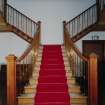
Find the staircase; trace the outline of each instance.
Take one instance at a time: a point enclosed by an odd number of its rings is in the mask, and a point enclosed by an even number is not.
[[[85,86],[87,83],[87,78],[86,71],[88,67],[86,66],[85,68],[84,64],[89,62],[89,59],[85,58],[79,51],[76,47],[74,43],[80,39],[88,33],[92,31],[105,31],[105,0],[97,0],[98,2],[71,20],[67,22],[64,22],[64,46],[58,45],[50,45],[40,46],[39,48],[40,40],[40,22],[35,22],[30,18],[20,12],[10,5],[6,3],[4,3],[3,11],[0,10],[0,31],[3,32],[12,32],[14,33],[26,41],[32,46],[21,56],[19,60],[16,60],[16,65],[11,67],[20,66],[19,70],[15,67],[14,70],[17,69],[17,84],[22,85],[22,92],[17,93],[16,102],[17,100],[17,105],[71,105],[88,105],[89,99],[91,99],[95,97],[97,99],[93,93],[95,93],[93,90],[92,97],[88,97],[87,91],[88,91],[87,87],[83,86],[81,86],[81,79],[79,83],[78,84],[78,80],[82,78],[82,80],[86,82]],[[33,68],[32,61],[33,61],[32,57],[32,53],[33,51],[35,56],[39,55],[34,60],[35,64]],[[15,103],[15,96],[13,99],[12,93],[8,96],[12,96],[12,101],[7,99],[10,105],[11,102]],[[14,93],[16,92],[15,81],[14,83],[14,87],[7,89],[12,91],[11,88],[13,88]],[[96,104],[93,105],[97,105],[97,102],[95,99],[90,102],[95,102]],[[91,88],[90,87],[89,93],[92,88],[91,84],[89,84]],[[10,80],[7,79],[7,82],[10,83]],[[88,77],[88,80],[90,83],[91,79],[90,81]],[[80,88],[83,87],[83,89]],[[32,75],[31,73],[32,70]],[[9,77],[7,76],[10,79]]]
[[[44,46],[39,48],[37,61],[35,67],[35,71],[34,69],[32,77],[30,80],[30,84],[26,86],[25,86],[24,90],[24,94],[23,94],[18,97],[17,96],[18,101],[18,105],[44,105],[50,105],[54,104],[59,105],[70,105],[71,102],[71,105],[87,105],[87,97],[81,94],[80,87],[80,86],[76,84],[76,80],[75,79],[72,75],[72,71],[69,65],[68,59],[66,53],[64,46],[56,45],[58,46],[53,46],[49,45],[51,46]],[[65,66],[62,66],[63,62]],[[51,104],[46,104],[49,103]],[[67,77],[67,81],[66,79]],[[62,60],[59,60],[60,59]]]

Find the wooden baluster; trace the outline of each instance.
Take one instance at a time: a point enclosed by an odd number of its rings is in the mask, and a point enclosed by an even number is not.
[[[32,21],[30,19],[30,33],[31,37],[35,36],[32,34]]]
[[[7,0],[3,0],[4,3],[3,6],[4,4],[3,9],[4,9],[3,12],[4,12],[3,15],[6,22],[7,12]]]
[[[8,7],[8,23],[10,23],[10,7]]]
[[[13,55],[9,55],[6,57],[7,63],[7,105],[16,105],[16,57]]]
[[[83,31],[83,13],[81,16],[81,28]]]
[[[41,21],[38,21],[39,29],[38,41],[38,45],[37,48],[38,48],[40,44],[41,34]]]
[[[63,21],[63,30],[64,38],[63,36],[64,42],[64,44],[67,51],[67,47],[66,34],[65,30],[66,22],[66,21]]]
[[[22,31],[23,29],[23,20],[22,22],[23,18],[22,13],[21,15],[21,24],[20,22],[21,26]]]
[[[72,36],[71,31],[72,33],[71,25],[71,21],[68,25],[68,31],[70,34],[72,38]]]
[[[74,21],[74,28],[73,26],[74,30],[74,34],[76,34],[75,29],[75,19]]]
[[[80,16],[78,16],[78,33],[81,31],[80,26]]]
[[[16,27],[18,27],[18,22],[17,11],[15,11],[16,15]]]
[[[92,10],[92,25],[94,22],[94,7]]]
[[[18,11],[18,29],[22,29],[20,27],[20,23],[19,16],[20,18],[20,13]]]
[[[89,59],[88,68],[89,66],[88,71],[88,91],[89,105],[98,105],[98,66],[97,55],[93,53],[89,56]]]
[[[87,11],[87,28],[89,24],[89,18],[91,17],[88,16],[90,9]]]
[[[99,21],[100,11],[100,2],[99,1],[101,0],[96,0],[97,6],[97,21]]]
[[[12,7],[13,17],[13,26],[14,24],[14,11]]]

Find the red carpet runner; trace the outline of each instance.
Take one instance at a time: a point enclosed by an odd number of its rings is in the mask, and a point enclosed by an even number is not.
[[[35,97],[35,105],[70,105],[70,99],[68,91],[67,80],[65,71],[63,58],[62,54],[61,47],[60,45],[46,45],[45,47],[44,45],[43,51],[42,60],[40,68],[38,83],[36,96]]]

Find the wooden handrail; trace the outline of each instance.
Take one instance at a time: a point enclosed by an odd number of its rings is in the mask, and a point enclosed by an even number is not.
[[[41,37],[40,36],[40,34],[41,22],[39,20],[38,25],[38,27],[33,39],[32,43],[28,46],[21,56],[17,59],[17,62],[19,62],[23,60],[30,52],[34,47],[36,42],[36,40],[41,40],[37,38]]]
[[[66,24],[66,28],[68,28],[68,31],[72,38],[73,38],[80,33],[84,32],[82,31],[84,30],[96,23],[97,23],[98,16],[97,13],[97,5],[95,2],[95,4],[91,6],[91,7],[87,9],[83,12],[71,20],[67,22],[66,22],[65,26]]]
[[[69,24],[69,23],[77,18],[81,15],[85,13],[87,11],[97,5],[95,4],[97,3],[94,4],[90,7],[75,17],[66,23],[65,25]]]
[[[85,61],[89,61],[87,60],[89,59],[84,56],[82,54],[78,48],[76,46],[71,39],[72,38],[69,38],[70,44],[73,49],[79,57]]]

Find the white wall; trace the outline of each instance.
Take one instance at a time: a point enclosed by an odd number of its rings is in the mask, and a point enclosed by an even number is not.
[[[25,41],[23,41],[23,40],[12,33],[0,33],[0,63],[5,63],[6,62],[5,57],[10,54],[15,54],[18,58],[22,53],[23,52],[24,52],[26,48],[28,43]]]
[[[63,38],[62,21],[65,20],[69,20],[73,18],[73,17],[77,15],[81,12],[89,7],[96,2],[94,1],[96,0],[9,0],[10,5],[11,4],[23,13],[27,15],[36,21],[41,20],[42,22],[42,30],[41,43],[44,44],[62,44],[63,42]]]

